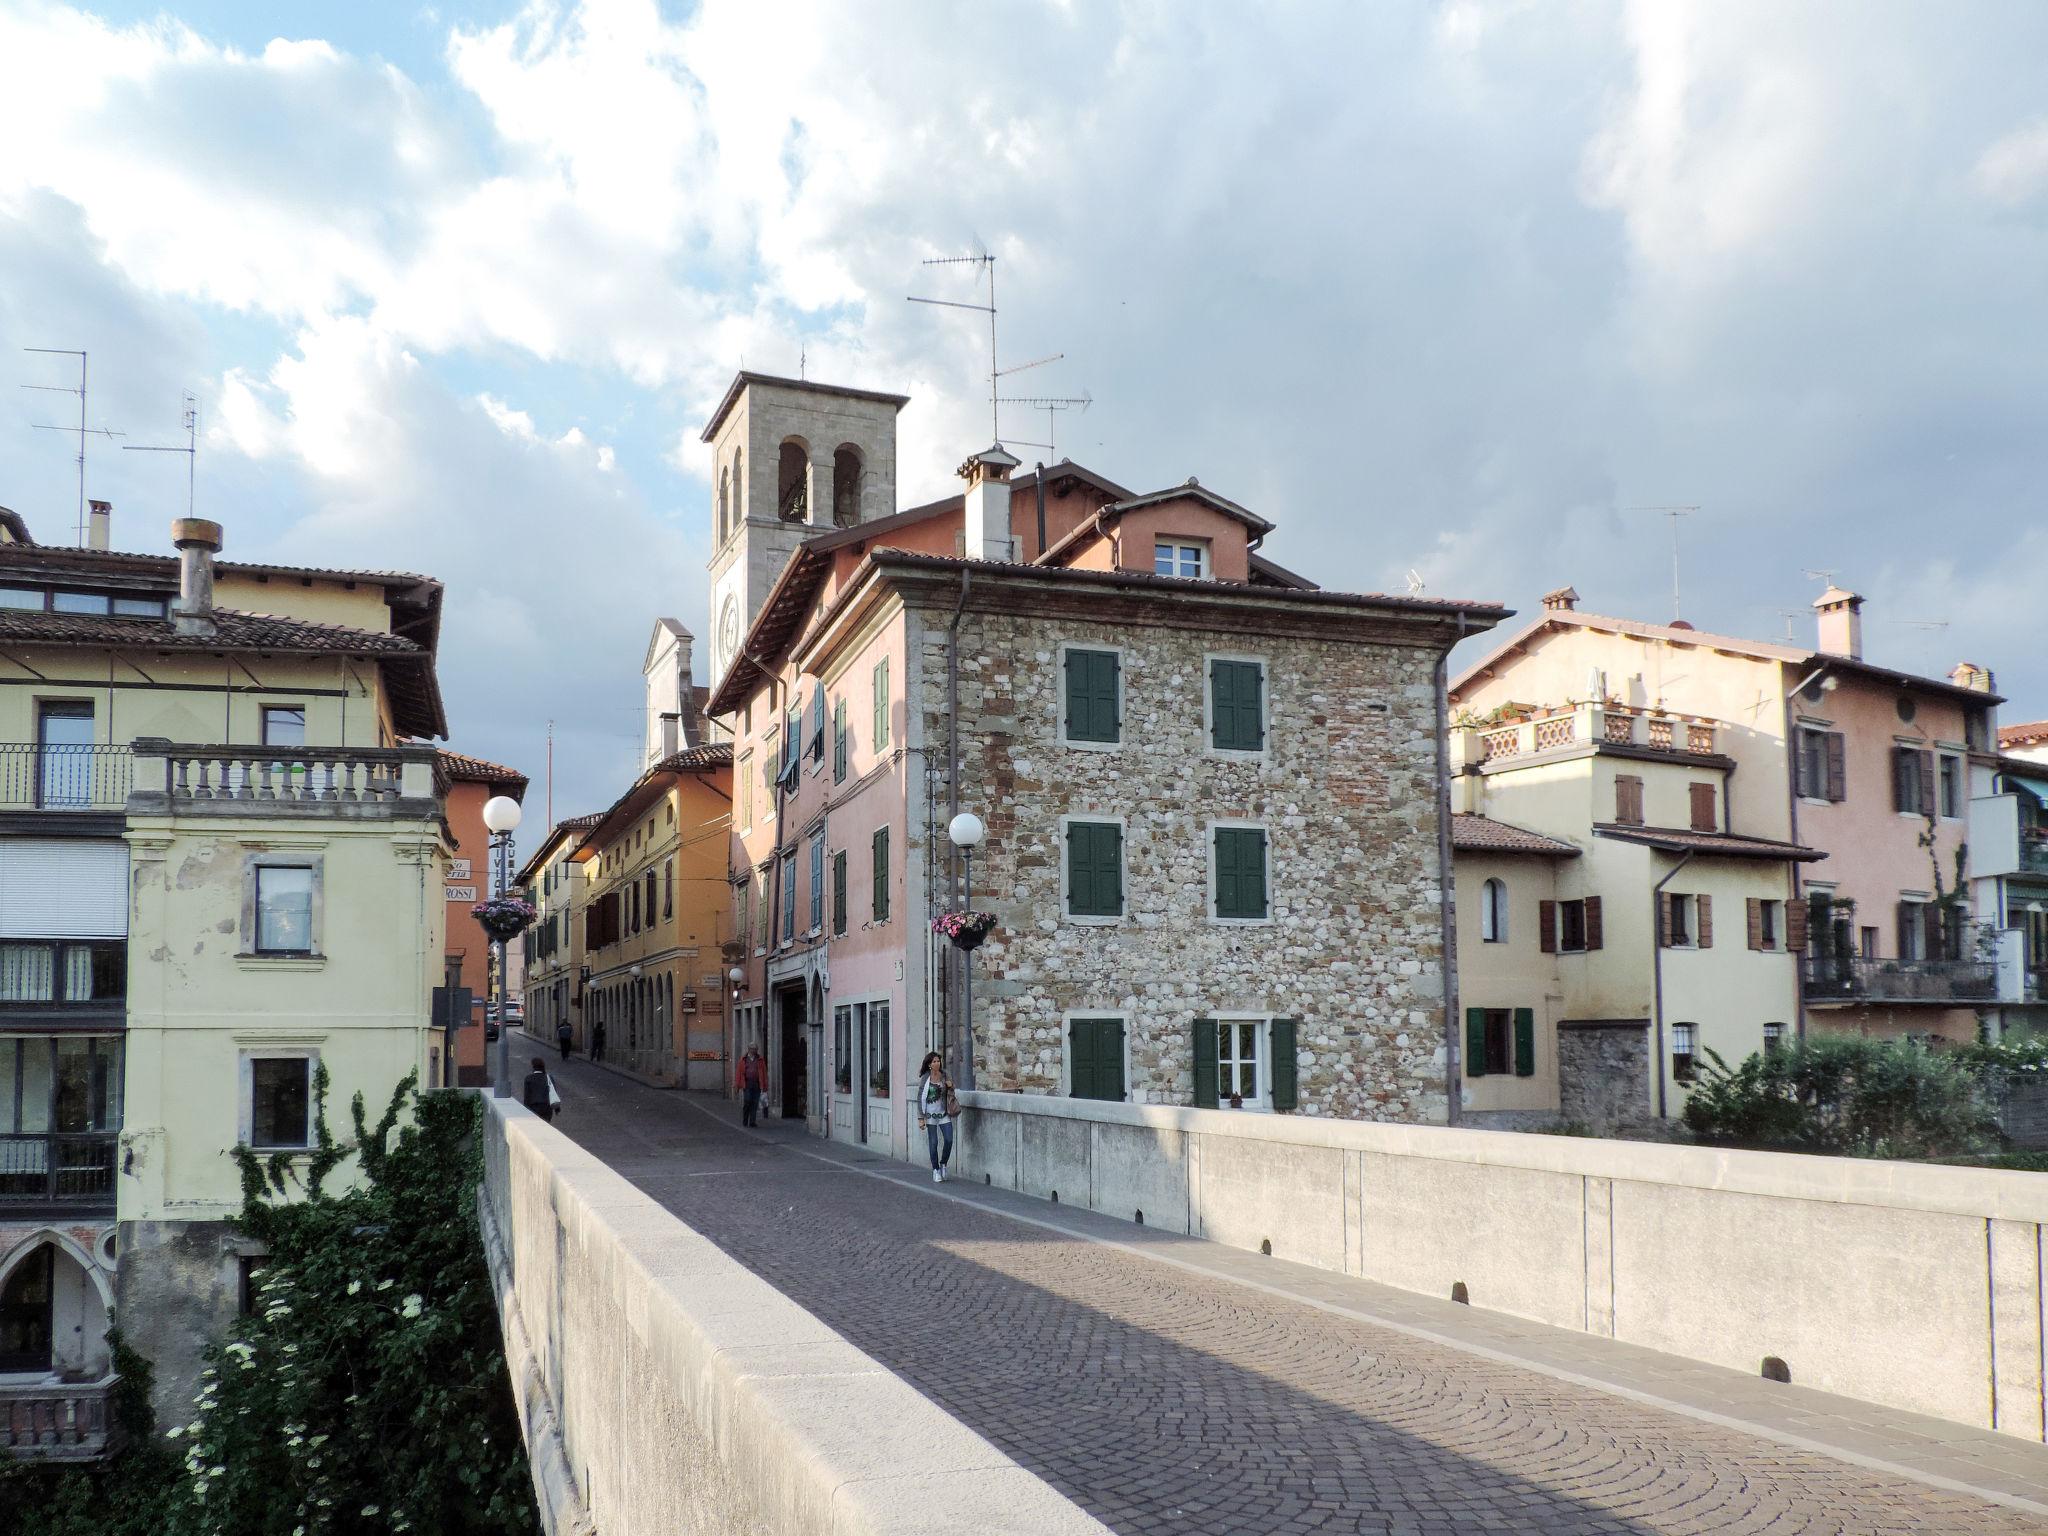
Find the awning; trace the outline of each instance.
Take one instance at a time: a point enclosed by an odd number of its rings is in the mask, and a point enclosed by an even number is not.
[[[2048,804],[2048,780],[2015,774],[2007,772],[2004,776],[2008,781],[2017,784],[2041,800],[2044,804]]]

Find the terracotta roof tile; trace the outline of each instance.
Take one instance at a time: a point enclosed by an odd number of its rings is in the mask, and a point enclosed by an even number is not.
[[[1578,857],[1582,851],[1573,844],[1476,814],[1456,812],[1452,817],[1452,846],[1457,851],[1536,855],[1555,857]]]
[[[2009,747],[2048,744],[2048,720],[2025,722],[2001,727],[1997,733],[2000,747]]]
[[[513,768],[443,748],[438,754],[451,779],[462,781],[515,785],[522,791],[530,781],[527,775]]]
[[[1797,862],[1814,862],[1828,857],[1824,851],[1792,843],[1725,833],[1607,823],[1593,826],[1594,835],[1643,845],[1667,852],[1690,852],[1702,855]]]
[[[296,651],[388,656],[427,656],[423,646],[397,635],[280,616],[217,608],[214,635],[181,634],[170,619],[58,613],[37,610],[0,609],[0,638],[16,644],[93,645],[163,649]]]

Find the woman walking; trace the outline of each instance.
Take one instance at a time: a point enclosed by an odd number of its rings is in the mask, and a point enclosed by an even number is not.
[[[954,1145],[954,1118],[957,1112],[957,1100],[953,1086],[941,1063],[940,1052],[929,1051],[919,1068],[919,1085],[916,1098],[920,1127],[925,1130],[934,1183],[944,1182]]]

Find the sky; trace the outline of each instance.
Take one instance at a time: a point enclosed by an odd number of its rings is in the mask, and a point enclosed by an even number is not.
[[[952,492],[952,468],[987,439],[987,340],[974,314],[906,303],[913,292],[971,300],[967,277],[923,260],[981,250],[997,255],[1004,363],[1060,357],[1012,380],[1018,392],[1091,399],[1056,421],[1057,451],[1137,490],[1198,478],[1279,524],[1264,552],[1332,587],[1505,601],[1526,620],[1544,590],[1570,582],[1591,610],[1662,621],[1678,613],[1705,630],[1812,641],[1811,602],[1830,578],[1864,594],[1868,658],[1939,675],[1965,656],[1995,669],[2010,720],[2048,716],[2042,592],[2048,589],[2048,6],[1983,0],[1965,12],[1913,3],[1292,3],[736,0],[559,4],[74,6],[0,0],[0,384],[66,384],[72,363],[21,348],[89,349],[92,423],[87,490],[115,504],[115,547],[161,551],[186,502],[182,460],[120,448],[178,441],[187,390],[201,414],[195,510],[226,525],[228,557],[427,571],[447,583],[441,670],[454,745],[534,775],[525,846],[539,833],[550,721],[557,817],[605,807],[638,769],[644,645],[661,614],[704,636],[710,495],[701,426],[740,366],[911,395],[898,424],[902,505]],[[46,543],[73,539],[78,488],[64,394],[0,387],[0,495]],[[1004,436],[1041,440],[1046,418],[1013,414]]]

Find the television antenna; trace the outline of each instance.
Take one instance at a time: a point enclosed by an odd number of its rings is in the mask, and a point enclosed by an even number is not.
[[[986,304],[969,303],[922,296],[907,296],[910,302],[982,312],[988,314],[990,359],[989,373],[992,425],[995,441],[1000,444],[997,353],[995,282],[995,255],[984,251],[973,255],[925,259],[920,264],[926,267],[951,266],[971,266],[986,274],[988,285],[988,300]]]
[[[81,548],[87,543],[86,461],[87,438],[92,435],[114,438],[125,434],[102,428],[90,428],[87,423],[88,353],[83,350],[26,347],[24,351],[38,354],[75,357],[79,360],[80,381],[77,387],[39,384],[22,384],[24,389],[75,394],[79,403],[79,420],[76,426],[53,424],[31,424],[34,429],[75,433],[78,440],[76,459],[79,489],[76,536]]]
[[[1042,443],[1017,440],[1018,445],[1044,449],[1049,459],[1055,451],[1055,412],[1071,409],[1085,412],[1092,404],[1092,397],[1085,392],[1081,397],[1000,397],[1001,403],[1020,404],[1032,409],[1043,409],[1047,416],[1047,440]],[[1049,358],[1042,361],[1054,361],[1058,358]]]
[[[1423,595],[1426,589],[1426,584],[1419,570],[1411,568],[1407,571],[1405,579],[1408,593],[1411,597],[1419,597]]]
[[[1632,507],[1626,510],[1661,514],[1670,519],[1673,581],[1673,622],[1683,617],[1680,602],[1680,570],[1679,525],[1680,519],[1698,513],[1701,509],[1700,504],[1673,504]]]
[[[196,451],[197,401],[193,393],[187,392],[183,395],[183,422],[187,432],[188,442],[184,445],[124,445],[124,451],[165,452],[184,454],[188,459],[188,518],[194,515],[196,484]]]

